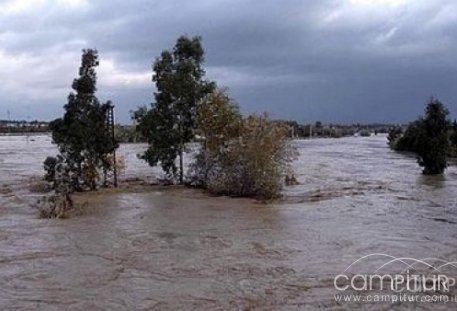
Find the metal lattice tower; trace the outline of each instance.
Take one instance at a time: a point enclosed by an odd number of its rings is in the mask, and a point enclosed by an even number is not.
[[[108,106],[106,118],[106,129],[112,139],[113,146],[115,143],[115,129],[114,110],[114,106],[111,101],[107,101]],[[118,186],[117,173],[116,152],[115,148],[112,153],[113,165],[110,171],[111,172],[105,172],[105,184],[107,181],[107,177],[111,177],[109,176],[112,175],[114,188]]]

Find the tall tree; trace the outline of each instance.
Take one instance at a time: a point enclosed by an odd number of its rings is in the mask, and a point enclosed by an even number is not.
[[[204,52],[201,42],[201,37],[194,37],[180,36],[177,41],[172,51],[164,50],[153,64],[153,81],[156,85],[155,102],[147,113],[140,114],[138,129],[148,141],[149,147],[142,156],[151,166],[160,164],[169,177],[179,177],[179,183],[183,183],[184,170],[183,165],[183,156],[185,144],[191,141],[194,135],[197,106],[203,97],[214,89],[215,84],[204,79],[205,73],[202,65],[204,61]],[[175,163],[177,158],[179,158],[179,169]]]
[[[73,92],[69,94],[67,103],[64,107],[65,111],[63,118],[58,118],[50,123],[53,141],[58,145],[59,150],[71,172],[72,184],[75,190],[83,190],[83,188],[95,189],[99,169],[107,169],[114,164],[109,156],[118,146],[107,129],[106,117],[111,105],[110,101],[101,104],[95,95],[97,78],[95,68],[99,65],[98,52],[94,49],[83,50],[79,75],[72,83]]]
[[[438,99],[431,98],[425,110],[425,116],[422,122],[422,127],[420,143],[418,147],[418,151],[420,158],[419,164],[424,167],[423,172],[424,174],[429,175],[439,174],[443,173],[447,166],[447,162],[446,155],[450,147],[448,136],[448,130],[450,126],[450,122],[448,119],[449,111]]]

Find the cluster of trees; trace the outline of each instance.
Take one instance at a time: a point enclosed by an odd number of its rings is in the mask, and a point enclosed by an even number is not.
[[[192,185],[203,187],[213,193],[241,196],[255,196],[261,198],[271,198],[279,195],[282,183],[282,178],[292,158],[292,148],[288,143],[287,128],[268,120],[267,116],[251,116],[247,118],[242,117],[237,106],[228,97],[225,91],[217,89],[216,83],[205,79],[205,72],[203,68],[204,52],[200,37],[191,37],[181,36],[171,51],[166,50],[155,60],[153,80],[156,85],[155,101],[150,108],[141,107],[132,114],[138,124],[137,128],[141,135],[147,139],[149,147],[140,157],[153,166],[159,163],[170,179],[176,180],[181,184],[187,182]],[[183,156],[187,142],[196,141],[198,137],[201,147],[195,158],[188,176],[184,173]]]
[[[164,50],[153,64],[153,80],[157,90],[154,94],[155,101],[148,107],[140,107],[131,114],[137,124],[136,129],[138,136],[147,140],[148,148],[140,157],[152,166],[160,165],[171,181],[202,187],[214,193],[242,196],[252,196],[269,199],[279,195],[283,176],[287,171],[295,151],[289,143],[287,127],[271,121],[265,115],[244,117],[239,113],[238,106],[229,99],[226,92],[218,89],[215,82],[205,79],[205,72],[203,67],[204,53],[200,37],[180,36],[172,50]],[[96,96],[96,68],[99,64],[97,50],[89,49],[83,51],[79,77],[74,80],[72,86],[74,92],[70,93],[63,117],[50,122],[53,141],[59,147],[59,155],[45,159],[44,166],[46,172],[45,179],[52,183],[59,200],[50,200],[61,204],[45,211],[47,215],[59,215],[62,207],[73,206],[69,194],[75,191],[94,190],[101,184],[106,184],[106,172],[116,165],[111,156],[119,145],[107,128],[107,115],[112,106],[110,102],[100,103]],[[186,145],[192,141],[198,141],[201,145],[188,174],[185,174],[183,161]],[[118,137],[134,139],[135,135],[127,129],[118,128],[116,132]]]
[[[141,137],[147,141],[149,147],[140,157],[153,166],[160,165],[171,181],[205,188],[212,193],[269,199],[279,196],[283,183],[283,176],[291,174],[290,165],[297,153],[288,139],[298,134],[306,137],[312,129],[303,127],[293,122],[272,121],[265,115],[242,116],[236,103],[227,95],[227,91],[219,89],[215,82],[206,79],[203,66],[204,52],[200,37],[180,36],[172,50],[164,50],[153,64],[153,81],[156,85],[155,100],[150,106],[140,107],[131,114],[137,125],[134,133],[129,129],[118,129],[116,134],[129,140]],[[53,201],[62,203],[64,207],[73,205],[69,194],[75,191],[94,190],[100,185],[106,185],[106,173],[116,165],[111,155],[118,147],[117,141],[108,130],[107,117],[112,106],[111,102],[100,103],[95,94],[97,77],[95,69],[99,64],[97,49],[83,50],[79,76],[72,83],[73,92],[69,94],[63,117],[52,121],[49,125],[53,140],[59,148],[59,154],[55,157],[48,157],[44,163],[46,180],[52,183],[56,191],[63,199]],[[419,164],[424,167],[423,174],[441,174],[447,166],[447,156],[457,145],[457,122],[451,124],[448,118],[449,113],[442,103],[432,98],[426,108],[424,116],[411,123],[405,131],[400,128],[393,128],[388,135],[389,144],[394,150],[416,152],[419,156]],[[188,142],[200,142],[198,149],[186,175],[184,169],[184,155]],[[316,123],[313,129],[325,132],[321,123]],[[60,214],[54,209],[52,214]]]
[[[452,127],[449,118],[448,120],[449,113],[448,109],[437,99],[431,98],[425,109],[425,115],[410,123],[405,131],[399,127],[391,129],[388,136],[388,143],[391,148],[397,151],[404,151],[413,152],[418,155],[418,164],[423,167],[423,173],[427,175],[433,175],[443,173],[447,166],[447,157],[455,152],[455,147],[457,144],[457,124],[454,120]]]

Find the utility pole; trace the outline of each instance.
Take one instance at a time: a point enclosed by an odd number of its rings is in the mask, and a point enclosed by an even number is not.
[[[107,122],[107,129],[108,131],[111,136],[113,145],[114,147],[115,141],[115,131],[114,110],[114,106],[111,101],[108,101]],[[114,148],[113,153],[113,177],[114,187],[118,187],[117,174],[116,151]]]

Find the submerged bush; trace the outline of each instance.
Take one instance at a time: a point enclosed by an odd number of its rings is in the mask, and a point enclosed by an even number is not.
[[[371,135],[371,134],[368,130],[364,129],[365,130],[360,131],[360,136],[363,137],[370,137]]]
[[[36,207],[38,209],[40,218],[65,218],[69,210],[73,208],[72,202],[67,200],[66,197],[59,195],[53,195],[49,196],[45,196],[37,202]]]
[[[265,115],[243,118],[239,112],[237,105],[232,102],[223,91],[219,90],[213,93],[200,105],[197,120],[198,127],[202,138],[202,147],[191,168],[192,183],[205,188],[212,193],[236,196],[255,197],[265,199],[278,197],[282,188],[284,175],[289,172],[291,163],[295,155],[295,149],[291,146],[287,128],[272,122]]]
[[[60,218],[64,217],[66,213],[74,207],[73,200],[71,196],[73,191],[72,182],[72,172],[66,163],[65,159],[60,155],[54,159],[50,157],[44,162],[48,164],[48,168],[47,175],[52,176],[53,187],[54,189],[54,194],[49,196],[44,197],[38,201],[36,206],[39,211],[41,218]]]

